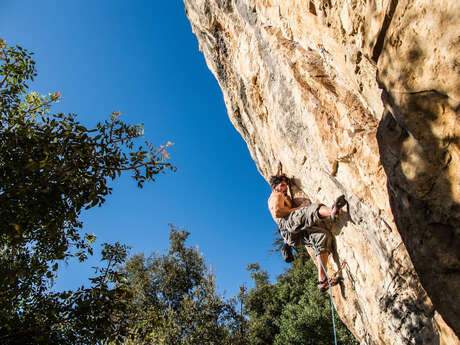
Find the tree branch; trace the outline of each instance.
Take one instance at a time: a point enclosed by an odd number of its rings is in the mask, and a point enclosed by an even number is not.
[[[125,137],[114,140],[109,141],[108,144],[113,144],[127,140],[137,138],[133,136],[132,137],[128,136],[126,137]]]
[[[34,112],[44,106],[49,106],[54,101],[50,100],[45,103],[43,103],[39,105],[34,108],[30,109],[27,110],[26,113]]]
[[[3,46],[1,46],[3,56],[5,57],[5,65],[9,63],[10,61],[9,57],[6,51],[5,52],[5,47]],[[8,71],[5,77],[0,84],[0,88],[3,87],[3,84],[9,75],[10,73],[10,71]]]
[[[116,169],[118,170],[125,171],[130,170],[134,170],[140,168],[144,166],[148,166],[147,165],[152,162],[144,162],[146,163],[141,163],[137,165],[129,167],[121,168]],[[155,165],[164,166],[169,166],[172,164],[168,163],[158,162],[159,163],[155,163]],[[115,170],[113,167],[112,170]]]
[[[112,262],[112,258],[110,258],[105,271],[103,279],[105,282],[107,279],[108,273]]]
[[[6,81],[10,74],[10,71],[8,71],[3,79],[0,83],[0,88],[2,88],[5,81]]]
[[[35,328],[31,328],[24,330],[19,331],[9,334],[1,336],[0,335],[0,340],[5,339],[6,339],[17,336],[18,335],[25,334],[29,333],[33,331],[38,331],[42,328],[36,327]]]

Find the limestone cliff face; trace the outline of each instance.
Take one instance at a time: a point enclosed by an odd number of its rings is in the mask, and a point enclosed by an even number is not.
[[[296,177],[300,190],[313,200],[329,204],[340,194],[345,194],[350,202],[352,222],[343,218],[334,230],[337,243],[337,260],[347,260],[343,286],[333,289],[335,303],[342,319],[363,344],[458,344],[460,329],[460,66],[460,2],[451,0],[184,0],[187,13],[208,65],[220,84],[231,121],[244,138],[261,174],[267,178],[276,171],[276,160],[282,160],[286,173]],[[331,259],[330,268],[336,268]]]

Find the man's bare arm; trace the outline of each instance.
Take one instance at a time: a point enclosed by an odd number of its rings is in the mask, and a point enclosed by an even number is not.
[[[297,209],[298,208],[291,208],[286,206],[285,203],[285,196],[284,196],[280,193],[275,193],[272,198],[271,203],[271,207],[276,218],[282,218],[287,216],[293,211]]]

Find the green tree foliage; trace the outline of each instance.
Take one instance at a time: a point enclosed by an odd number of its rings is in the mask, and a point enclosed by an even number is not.
[[[214,275],[206,266],[203,257],[196,248],[187,247],[185,242],[190,233],[171,226],[169,252],[165,255],[154,254],[146,258],[143,254],[133,256],[126,264],[123,269],[123,273],[127,276],[131,290],[134,296],[133,302],[134,318],[130,336],[126,337],[125,344],[161,344],[168,345],[181,344],[186,345],[217,344],[221,345],[237,343],[240,318],[236,313],[234,300],[226,300],[217,294],[215,286]]]
[[[288,270],[278,277],[275,283],[270,283],[267,272],[263,271],[257,263],[249,265],[248,269],[255,284],[254,288],[250,290],[245,298],[245,310],[249,317],[249,340],[251,345],[283,345],[287,344],[294,345],[306,345],[329,344],[333,343],[332,320],[328,295],[319,292],[316,285],[316,269],[312,261],[308,259],[308,253],[303,250],[296,255],[296,259]],[[358,343],[341,321],[336,319],[338,334],[338,343],[344,345],[354,345]]]
[[[0,220],[0,344],[88,344],[105,343],[182,345],[215,344],[223,345],[308,344],[330,343],[332,339],[330,310],[327,297],[316,290],[314,267],[302,253],[290,268],[272,285],[266,273],[256,264],[248,266],[256,286],[246,294],[243,288],[237,298],[226,300],[217,294],[213,275],[197,250],[184,245],[190,233],[172,227],[170,234],[170,248],[167,255],[135,256],[126,262],[127,246],[104,244],[102,251],[102,267],[97,268],[89,286],[72,291],[54,292],[52,286],[59,264],[75,257],[83,262],[90,253],[96,236],[82,233],[82,224],[79,217],[83,210],[102,205],[112,190],[109,183],[125,171],[130,172],[140,188],[167,169],[174,170],[166,150],[169,144],[157,148],[147,142],[140,147],[135,144],[142,135],[142,126],[125,124],[117,113],[93,128],[87,128],[77,121],[75,115],[51,114],[51,105],[61,98],[60,92],[41,96],[28,90],[28,84],[36,75],[35,64],[30,53],[20,47],[9,47],[0,39]],[[346,329],[339,321],[339,340],[341,344],[357,344]],[[243,305],[247,317],[237,311],[238,302]]]
[[[123,262],[126,255],[126,248],[120,245],[105,245],[103,251],[104,268],[98,269],[90,287],[61,293],[54,293],[51,288],[60,262],[75,257],[82,261],[92,252],[91,245],[95,235],[82,234],[79,217],[82,210],[102,205],[112,190],[108,183],[125,171],[130,172],[140,188],[146,182],[154,180],[157,174],[173,168],[165,150],[169,144],[156,148],[148,142],[141,146],[136,145],[136,139],[142,136],[142,126],[121,122],[119,113],[113,113],[109,120],[89,129],[77,121],[75,115],[51,114],[50,106],[62,96],[57,92],[42,96],[28,90],[28,84],[37,75],[31,53],[18,46],[12,48],[0,39],[0,278],[0,344],[83,344],[95,343],[104,337],[115,338],[123,333],[125,319],[121,316],[129,298],[121,277],[114,267]]]

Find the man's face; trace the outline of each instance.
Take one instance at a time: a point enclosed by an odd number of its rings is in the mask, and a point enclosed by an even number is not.
[[[283,181],[277,185],[275,189],[278,192],[282,192],[280,193],[286,194],[287,192],[288,187],[287,182]]]

